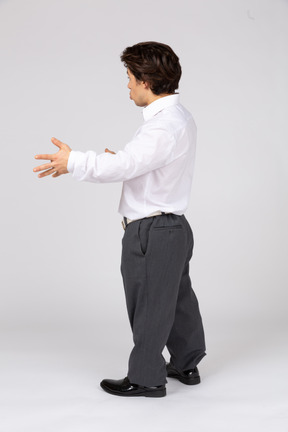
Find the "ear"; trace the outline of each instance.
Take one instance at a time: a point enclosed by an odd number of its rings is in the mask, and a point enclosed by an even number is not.
[[[143,81],[144,88],[147,90],[151,89],[150,88],[150,86],[148,82],[145,82]]]

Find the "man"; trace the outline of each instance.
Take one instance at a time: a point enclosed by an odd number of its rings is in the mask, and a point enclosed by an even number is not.
[[[107,149],[101,155],[91,151],[84,153],[71,150],[69,146],[52,137],[52,141],[60,150],[53,155],[37,155],[35,159],[46,159],[51,161],[34,169],[35,173],[41,170],[40,178],[51,174],[56,177],[69,172],[79,181],[106,182],[124,181],[119,211],[123,218],[124,234],[121,267],[129,318],[133,334],[134,346],[130,356],[127,378],[118,380],[104,379],[100,385],[107,393],[122,396],[162,397],[166,395],[166,376],[175,378],[187,385],[199,384],[200,380],[197,365],[205,355],[204,333],[197,299],[192,289],[189,274],[189,262],[192,256],[193,244],[193,233],[184,215],[188,205],[195,157],[196,128],[192,115],[179,103],[179,95],[175,93],[181,76],[180,60],[169,46],[154,42],[144,42],[125,49],[120,58],[127,69],[131,98],[137,106],[143,107],[144,122],[130,142],[117,154]],[[166,365],[162,352],[166,345],[171,356],[170,363]]]

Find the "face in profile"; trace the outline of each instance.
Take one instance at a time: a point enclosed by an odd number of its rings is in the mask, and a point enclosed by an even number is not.
[[[147,105],[147,100],[148,94],[147,85],[143,82],[138,81],[135,77],[130,71],[131,70],[127,69],[127,73],[129,81],[127,86],[130,91],[130,99],[134,101],[134,103],[138,106],[143,107]]]

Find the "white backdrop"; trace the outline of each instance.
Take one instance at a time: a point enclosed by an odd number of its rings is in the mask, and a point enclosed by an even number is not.
[[[49,140],[53,135],[76,150],[103,152],[106,146],[115,151],[122,148],[142,122],[141,110],[130,101],[125,70],[119,57],[125,47],[144,40],[154,40],[170,44],[180,58],[183,74],[179,89],[182,103],[193,113],[198,127],[198,147],[191,201],[187,216],[194,230],[195,246],[191,269],[193,285],[199,299],[207,335],[208,354],[216,350],[220,332],[227,334],[228,345],[233,339],[233,327],[242,341],[252,333],[251,345],[269,335],[269,341],[287,326],[287,245],[288,241],[287,156],[288,62],[287,58],[288,4],[286,0],[148,0],[144,2],[108,0],[0,0],[0,67],[1,217],[1,281],[0,323],[2,332],[20,329],[89,329],[94,335],[93,343],[105,344],[109,334],[111,344],[131,343],[119,267],[122,235],[121,216],[117,213],[121,184],[100,185],[76,182],[68,175],[57,178],[38,179],[32,170],[37,164],[33,156],[38,153],[53,153],[55,148]]]
[[[122,230],[117,212],[121,184],[99,185],[75,182],[70,176],[40,179],[31,171],[38,163],[32,159],[36,153],[53,153],[56,148],[50,142],[50,137],[55,136],[77,150],[102,152],[106,146],[117,151],[130,139],[142,120],[141,110],[129,100],[126,72],[118,57],[125,47],[143,40],[157,40],[170,44],[179,55],[183,69],[180,91],[182,103],[194,114],[198,127],[198,149],[191,203],[187,216],[194,230],[195,250],[192,273],[195,289],[201,301],[205,320],[240,318],[285,318],[287,298],[287,154],[288,63],[286,54],[288,5],[284,0],[184,1],[149,1],[142,8],[131,1],[54,0],[44,1],[0,1],[1,94],[1,216],[2,222],[1,247],[2,255],[0,319],[2,326],[78,323],[98,319],[108,305],[116,313],[122,313],[122,284],[119,269]]]

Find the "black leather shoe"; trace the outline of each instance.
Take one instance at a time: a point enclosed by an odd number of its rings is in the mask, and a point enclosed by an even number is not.
[[[120,380],[116,380],[104,379],[100,384],[103,390],[111,394],[119,396],[132,397],[136,396],[153,397],[162,397],[166,396],[166,390],[165,386],[149,387],[145,387],[130,383],[128,377]]]
[[[168,363],[166,366],[167,374],[168,377],[177,379],[178,380],[182,383],[188,385],[195,385],[200,383],[200,377],[199,372],[197,367],[194,368],[189,370],[183,371],[178,371],[175,367],[170,364],[172,363]]]

